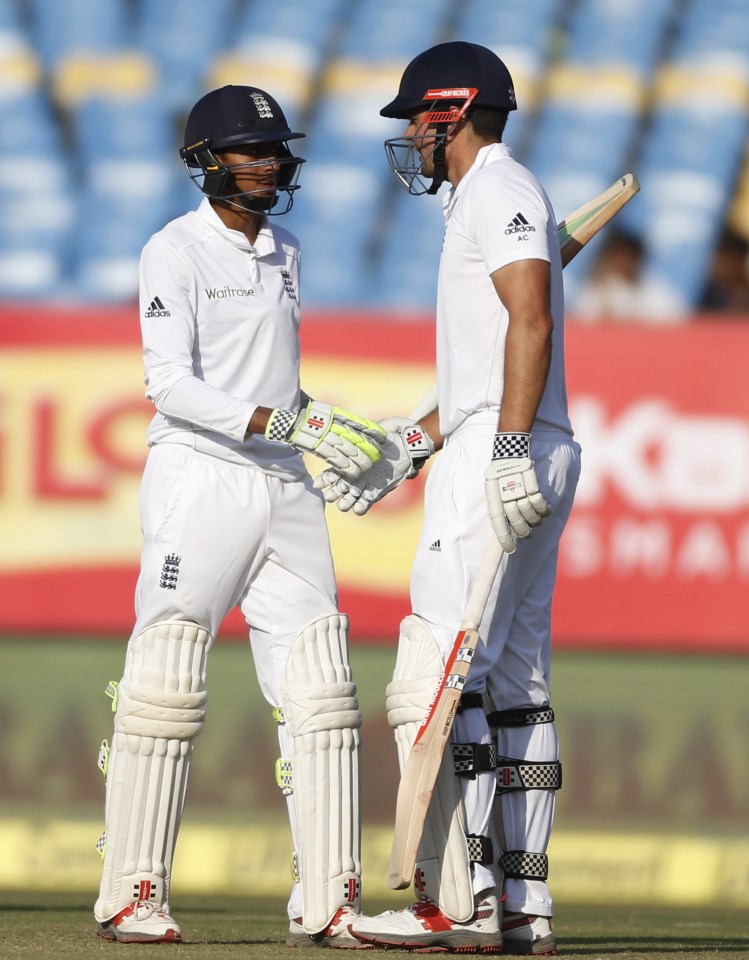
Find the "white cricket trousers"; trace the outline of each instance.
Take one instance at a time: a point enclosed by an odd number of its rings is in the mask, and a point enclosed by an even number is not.
[[[572,438],[562,432],[533,432],[530,446],[540,487],[552,511],[530,538],[519,541],[515,554],[504,556],[480,626],[480,641],[464,692],[489,691],[497,711],[550,704],[551,607],[556,575],[559,542],[571,510],[580,471],[580,447]],[[425,516],[411,576],[412,611],[429,623],[445,660],[450,651],[489,538],[495,536],[488,517],[484,488],[484,471],[490,460],[497,413],[484,411],[471,417],[447,440],[428,477],[425,493]],[[505,849],[545,853],[553,824],[555,795],[551,790],[510,791],[500,797]],[[500,729],[499,755],[532,761],[551,762],[560,759],[554,723]],[[489,832],[496,781],[492,774],[479,774],[474,781],[462,779],[467,833],[485,835]],[[546,881],[507,879],[505,909],[552,916],[552,899]],[[482,711],[468,710],[456,717],[453,741],[490,743],[489,729]],[[485,867],[474,867],[474,890],[480,890],[491,878]]]
[[[152,623],[179,618],[200,624],[215,639],[224,616],[237,604],[248,622],[250,641],[259,685],[265,698],[275,707],[282,705],[282,688],[289,651],[305,627],[313,621],[337,613],[337,594],[322,494],[314,489],[308,473],[301,480],[287,481],[264,473],[252,466],[225,461],[177,444],[162,443],[151,448],[139,490],[143,547],[135,601],[137,617],[131,640]],[[294,882],[288,906],[289,917],[302,915],[300,883]],[[277,727],[283,757],[288,759],[294,750],[285,725]],[[286,797],[294,845],[298,849],[294,795]]]
[[[258,681],[265,698],[275,707],[281,704],[281,688],[288,652],[301,631],[310,621],[337,613],[337,592],[322,495],[312,487],[312,479],[285,481],[248,466],[214,458],[177,444],[161,443],[150,450],[141,485],[140,498],[143,548],[135,601],[137,618],[133,636],[157,621],[178,618],[197,622],[215,638],[224,616],[237,604],[247,621]]]

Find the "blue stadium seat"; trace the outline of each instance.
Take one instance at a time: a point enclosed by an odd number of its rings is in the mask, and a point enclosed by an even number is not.
[[[167,162],[172,155],[177,156],[173,118],[159,99],[154,97],[118,98],[107,96],[88,99],[70,111],[75,150],[80,162],[87,167],[99,160],[147,158],[158,163]]]
[[[643,185],[641,201],[624,209],[621,224],[644,239],[646,252],[644,268],[647,279],[665,290],[685,312],[698,306],[711,263],[713,251],[724,224],[743,163],[749,131],[749,5],[742,0],[693,0],[682,10],[667,62],[660,67],[654,92],[652,114],[638,161],[638,174]]]
[[[649,131],[638,166],[638,174],[643,186],[640,202],[622,210],[622,224],[643,238],[646,246],[645,268],[647,275],[670,292],[676,303],[689,310],[697,306],[709,269],[713,249],[723,225],[741,166],[749,132],[749,83],[743,74],[701,71],[692,65],[686,69],[674,66],[663,71]]]
[[[344,0],[320,0],[314,5],[302,0],[290,0],[284,3],[248,4],[234,26],[231,47],[220,51],[212,63],[205,79],[205,88],[214,88],[229,84],[249,84],[267,90],[281,103],[290,126],[298,128],[310,105],[313,92],[337,29],[341,10],[345,8]]]
[[[42,192],[38,190],[21,192],[1,190],[0,195],[0,297],[44,299],[57,296],[63,288],[65,271],[75,224],[75,206],[70,192]],[[36,172],[33,168],[29,170],[29,176],[35,176]]]
[[[442,207],[442,194],[446,187],[436,196],[412,196],[394,180],[393,211],[387,242],[369,278],[368,290],[371,304],[382,308],[400,310],[432,310],[436,301],[437,275],[444,231],[444,219]]]
[[[302,170],[303,186],[291,215],[282,222],[299,236],[302,247],[303,301],[306,305],[353,306],[362,302],[366,283],[366,247],[378,211],[381,181],[377,174],[357,164],[310,163]]]
[[[18,0],[0,0],[0,31],[7,34],[21,34],[23,30],[22,20]]]
[[[540,113],[526,160],[529,167],[539,179],[549,195],[559,220],[603,190],[628,170],[636,139],[645,91],[645,87],[639,75],[628,67],[601,68],[564,61],[550,75],[545,104]],[[584,251],[565,271],[565,284],[569,303],[573,306],[576,292],[593,263],[593,251]]]
[[[33,90],[8,98],[0,98],[0,146],[6,158],[14,153],[23,155],[33,151],[37,153],[58,158],[61,162],[65,159],[59,128],[55,121],[49,102],[40,90]]]
[[[381,119],[378,111],[396,94],[404,65],[427,45],[437,42],[450,14],[451,0],[412,0],[406,5],[397,0],[363,0],[352,11],[344,27],[337,56],[330,60],[322,77],[319,95],[311,119],[309,140],[303,151],[310,164],[303,174],[308,192],[294,217],[303,247],[305,300],[309,303],[348,305],[371,302],[374,289],[371,284],[372,254],[382,230],[392,232],[383,220],[392,177],[386,163],[382,142],[404,130],[403,122]]]
[[[399,63],[403,66],[426,47],[441,40],[449,24],[453,5],[451,0],[408,0],[407,4],[399,0],[362,0],[353,10],[338,53],[341,58],[367,62],[384,62]]]
[[[84,298],[105,301],[131,300],[138,297],[138,263],[143,246],[151,234],[162,227],[173,212],[165,209],[166,203],[159,204],[157,193],[140,196],[126,195],[117,197],[109,196],[105,205],[100,195],[89,193],[83,199],[79,207],[77,256],[73,269],[73,277],[76,288]]]
[[[625,3],[612,3],[608,0],[578,0],[568,25],[564,57],[567,62],[607,68],[625,66],[643,77],[651,75],[665,46],[675,17],[682,14],[681,0],[629,0]]]
[[[234,6],[233,0],[211,0],[210,5],[201,0],[181,0],[177,3],[170,3],[163,0],[140,0],[140,12],[135,25],[135,47],[153,60],[159,72],[159,96],[166,107],[176,113],[186,113],[204,91],[204,78],[217,54],[229,46],[233,40]]]
[[[49,69],[68,56],[83,53],[111,53],[128,46],[133,38],[126,0],[67,0],[63,2],[51,2],[47,0],[27,0],[30,24],[30,38],[35,48]]]
[[[679,30],[674,49],[671,56],[674,61],[690,61],[707,56],[719,56],[724,62],[729,57],[746,65],[749,61],[749,4],[742,0],[691,0],[679,20]]]
[[[454,38],[483,44],[493,50],[506,64],[513,78],[519,109],[511,115],[504,138],[517,158],[521,158],[525,150],[547,70],[555,31],[565,8],[565,0],[534,0],[533,4],[525,0],[467,0],[457,5]]]
[[[232,26],[232,39],[234,47],[242,47],[245,43],[264,38],[303,41],[313,53],[319,65],[328,53],[338,23],[347,16],[348,0],[315,0],[314,5],[305,0],[285,0],[284,3],[270,2],[248,3]]]

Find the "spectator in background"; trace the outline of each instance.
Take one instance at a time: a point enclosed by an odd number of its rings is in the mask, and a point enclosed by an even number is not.
[[[749,316],[749,240],[726,227],[715,248],[710,272],[700,306],[702,311],[732,314],[741,313]]]
[[[674,323],[684,319],[684,311],[668,291],[643,276],[645,248],[641,238],[612,226],[593,267],[571,307],[574,318],[584,323],[605,322],[629,322]]]

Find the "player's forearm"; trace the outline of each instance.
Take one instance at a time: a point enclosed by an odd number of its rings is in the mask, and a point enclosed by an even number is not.
[[[247,426],[246,438],[253,434],[257,434],[264,435],[272,412],[272,408],[262,407],[257,407],[253,413]]]
[[[244,439],[247,424],[254,415],[255,404],[240,399],[189,374],[169,386],[159,389],[155,383],[149,383],[148,395],[160,413],[171,418],[184,421],[201,429],[211,430],[236,440]]]
[[[543,314],[539,316],[528,316],[521,319],[511,317],[505,347],[504,386],[497,432],[531,432],[537,411],[547,380],[551,357],[551,317]]]
[[[528,259],[514,262],[494,272],[492,278],[497,295],[507,311],[509,320],[505,344],[503,377],[504,382],[498,427],[498,432],[530,433],[550,369],[553,322],[550,307],[550,270],[548,261],[537,259]]]

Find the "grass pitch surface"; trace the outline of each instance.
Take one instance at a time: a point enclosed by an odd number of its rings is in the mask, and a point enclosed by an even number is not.
[[[259,960],[295,956],[284,944],[286,928],[284,904],[278,900],[216,900],[208,898],[177,900],[173,910],[183,929],[183,945],[123,945],[106,942],[95,936],[90,904],[81,897],[62,894],[45,895],[1,892],[0,897],[0,957],[4,960],[43,958],[47,960],[88,960],[114,954],[152,955],[173,952],[186,960],[221,960],[233,958],[255,958]],[[560,944],[560,954],[571,960],[618,958],[629,960],[705,960],[716,957],[749,958],[749,921],[745,912],[566,906],[559,907],[555,923]],[[372,902],[365,905],[373,913],[392,905]],[[386,956],[394,958],[412,956],[405,951],[387,951]]]

